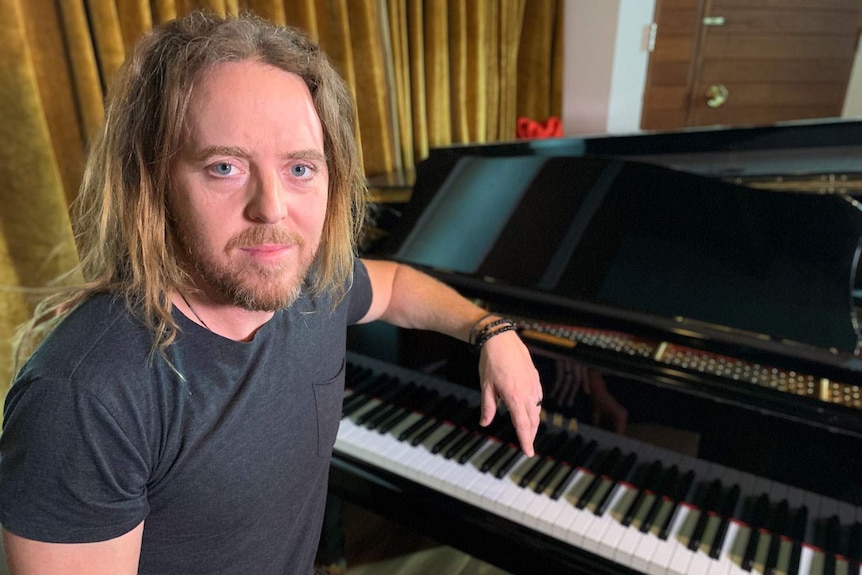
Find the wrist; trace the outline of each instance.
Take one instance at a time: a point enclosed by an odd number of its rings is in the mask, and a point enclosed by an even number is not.
[[[468,343],[474,353],[480,353],[485,344],[492,338],[503,333],[511,331],[517,331],[517,326],[512,320],[492,314],[486,314],[474,323],[470,331],[468,338]]]

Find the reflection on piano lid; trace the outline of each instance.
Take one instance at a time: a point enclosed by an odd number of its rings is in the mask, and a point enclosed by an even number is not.
[[[657,166],[616,159],[532,156],[501,158],[462,157],[419,214],[406,210],[392,238],[394,259],[429,268],[471,276],[518,290],[536,291],[558,300],[587,303],[674,321],[681,327],[703,323],[774,340],[786,340],[853,354],[859,350],[859,331],[853,297],[862,228],[862,211],[845,195],[818,196],[751,189]]]
[[[665,375],[679,371],[681,356],[698,357],[682,367],[697,374],[697,383],[716,387],[725,397],[742,401],[761,395],[789,415],[861,435],[859,378],[862,368],[857,296],[862,278],[859,266],[862,212],[854,196],[755,189],[656,165],[614,158],[534,155],[506,157],[467,155],[452,161],[423,163],[412,199],[376,253],[425,269],[470,296],[495,303],[497,310],[517,317],[541,343],[565,343],[573,332],[599,329],[642,342],[653,369]],[[823,414],[818,405],[824,401],[849,410]],[[625,357],[607,356],[596,364],[611,369]],[[575,353],[583,359],[602,359],[584,346]],[[536,336],[557,333],[561,328],[571,333],[554,341]],[[765,390],[740,387],[740,382],[754,382]],[[743,377],[726,370],[729,359]],[[763,366],[778,377],[762,378]]]

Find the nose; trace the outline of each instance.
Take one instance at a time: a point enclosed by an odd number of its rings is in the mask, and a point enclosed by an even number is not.
[[[278,174],[268,173],[259,173],[258,177],[252,183],[253,188],[251,198],[247,208],[248,218],[261,223],[276,223],[287,217],[287,195]]]

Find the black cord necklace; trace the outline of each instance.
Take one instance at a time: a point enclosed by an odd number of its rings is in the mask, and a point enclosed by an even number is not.
[[[212,331],[204,321],[195,310],[182,292],[178,290],[180,296],[187,306],[191,312],[201,325],[208,331]]]

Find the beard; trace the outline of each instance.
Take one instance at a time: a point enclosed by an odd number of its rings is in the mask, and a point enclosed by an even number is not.
[[[317,249],[303,256],[306,243],[303,237],[278,226],[268,225],[257,225],[247,229],[230,239],[223,250],[224,255],[245,247],[269,243],[295,246],[301,255],[297,265],[290,261],[275,265],[262,265],[252,260],[247,260],[237,263],[227,263],[219,259],[216,252],[202,247],[205,243],[197,239],[198,234],[180,222],[177,236],[182,251],[197,274],[214,293],[244,310],[273,312],[291,306],[300,296],[311,266],[316,259]]]

